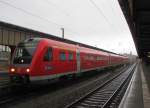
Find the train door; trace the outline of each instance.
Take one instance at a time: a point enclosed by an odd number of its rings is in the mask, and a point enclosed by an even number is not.
[[[47,75],[53,73],[51,72],[53,68],[53,61],[52,63],[53,59],[53,53],[52,55],[53,52],[51,47],[49,47],[45,49],[45,51],[43,59],[43,63],[42,67],[44,68],[42,68],[44,71],[44,73],[42,73]]]
[[[77,51],[76,55],[77,63],[77,72],[80,72],[80,52],[78,48]]]

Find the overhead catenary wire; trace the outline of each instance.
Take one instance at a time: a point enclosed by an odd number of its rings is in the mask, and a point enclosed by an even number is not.
[[[96,8],[100,15],[104,16],[103,17],[110,27],[110,28],[115,30],[116,32],[116,30],[113,25],[114,24],[111,24],[107,17],[105,15],[100,8],[100,6],[99,8],[93,0],[89,0],[94,7]]]
[[[50,0],[41,0],[44,2],[52,6],[57,8],[57,12],[58,11],[65,14],[66,16],[70,16],[71,15],[67,12],[65,11],[67,10],[65,10],[59,6],[58,7],[55,3],[48,1]],[[62,9],[59,9],[60,8]]]
[[[0,0],[0,3],[4,4],[11,7],[16,9],[22,12],[31,16],[39,19],[47,22],[53,24],[59,28],[59,29],[64,28],[68,30],[68,31],[76,34],[80,34],[76,32],[71,30],[72,29],[67,28],[60,24],[58,24],[54,22],[49,20],[49,19],[42,17],[39,15],[33,13],[25,10],[19,7],[15,6],[10,3]]]
[[[116,15],[117,15],[114,9],[110,3],[109,0],[107,3],[111,9],[112,12]],[[121,23],[114,23],[118,26],[119,26],[120,32],[121,31],[122,31],[120,28],[123,27],[119,24]],[[111,1],[112,1],[113,0],[111,0]]]
[[[44,2],[58,9],[56,10],[58,11],[65,14],[67,17],[72,17],[70,13],[65,10],[65,9],[60,6],[59,6],[56,4],[48,0],[43,0],[43,2]],[[88,26],[88,28],[94,32],[96,30],[92,28],[94,27]]]

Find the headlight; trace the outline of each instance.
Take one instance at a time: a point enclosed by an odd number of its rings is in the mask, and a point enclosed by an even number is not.
[[[11,72],[15,72],[15,68],[11,68],[10,70]]]
[[[29,73],[30,71],[29,67],[28,69],[27,67],[26,72]]]

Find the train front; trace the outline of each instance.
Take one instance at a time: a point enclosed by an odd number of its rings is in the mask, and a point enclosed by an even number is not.
[[[14,54],[13,55],[9,71],[10,79],[11,83],[20,84],[28,84],[30,81],[29,77],[32,70],[32,62],[36,48],[39,41],[37,40],[31,39],[27,39],[29,40],[25,40],[24,42],[19,43],[15,50]]]

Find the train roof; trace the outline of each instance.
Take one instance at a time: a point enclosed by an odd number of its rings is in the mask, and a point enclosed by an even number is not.
[[[38,34],[38,37],[39,35],[43,35],[43,37],[40,38],[45,38],[46,38],[58,41],[65,42],[70,44],[79,45],[80,46],[89,48],[102,51],[113,54],[122,56],[124,56],[110,51],[108,51],[103,49],[88,45],[78,42],[67,39],[64,39],[57,36],[55,36],[51,34],[45,33],[35,30],[27,28],[12,24],[0,21],[0,25],[7,27],[11,27],[11,28],[23,31],[28,32],[35,34],[35,38]],[[41,39],[39,38],[37,38],[39,39]]]

